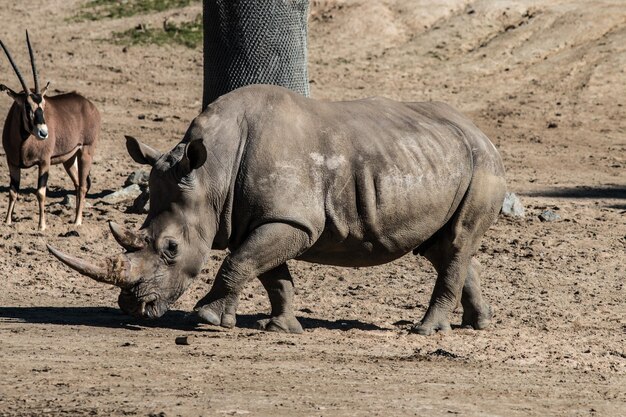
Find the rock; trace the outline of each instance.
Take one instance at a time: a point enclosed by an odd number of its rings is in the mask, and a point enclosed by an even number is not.
[[[57,236],[62,237],[78,237],[80,236],[78,231],[74,230],[71,230],[65,233],[61,233]]]
[[[148,213],[149,209],[149,189],[143,188],[141,193],[135,200],[132,205],[128,208],[127,212],[130,213],[140,214],[144,214]]]
[[[138,170],[130,174],[127,178],[124,184],[125,187],[129,186],[133,184],[136,184],[143,187],[148,187],[149,173],[150,172]]]
[[[434,351],[429,353],[429,355],[434,356],[439,356],[448,358],[457,359],[462,358],[462,356],[456,354],[445,350],[440,348]]]
[[[76,206],[76,199],[75,195],[74,195],[69,194],[65,195],[61,203],[62,205],[67,207],[70,208],[75,208]],[[92,206],[92,204],[86,199],[85,201],[84,208],[87,208]]]
[[[136,199],[142,192],[141,188],[138,184],[133,184],[126,187],[102,197],[100,201],[106,204],[114,204],[130,200]]]
[[[149,191],[148,186],[149,176],[149,172],[145,171],[135,171],[129,175],[125,182],[125,186],[139,185],[142,191],[135,197],[132,206],[128,208],[127,213],[146,214],[149,208]]]
[[[74,208],[76,203],[76,201],[75,196],[68,194],[64,196],[62,201],[61,203],[62,205],[70,208]]]
[[[175,344],[178,345],[189,345],[193,342],[194,338],[194,336],[192,335],[187,335],[189,336],[184,336],[176,337],[175,340]]]
[[[502,213],[507,216],[521,218],[525,217],[525,210],[519,198],[515,194],[511,192],[507,192],[504,199],[502,209]]]
[[[551,210],[545,210],[538,216],[541,222],[548,222],[560,220],[562,218],[558,214]]]

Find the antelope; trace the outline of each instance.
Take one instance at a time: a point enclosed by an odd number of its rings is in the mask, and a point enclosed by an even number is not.
[[[37,197],[39,208],[39,222],[38,229],[43,232],[46,228],[46,223],[44,210],[48,177],[50,166],[62,163],[73,183],[76,191],[76,208],[74,224],[78,226],[82,224],[82,215],[86,195],[91,185],[90,170],[99,136],[101,121],[100,115],[94,104],[84,97],[74,92],[51,96],[46,96],[50,83],[49,81],[41,91],[34,54],[27,30],[26,37],[34,82],[34,90],[30,89],[7,48],[0,39],[0,44],[21,84],[23,90],[19,93],[0,83],[0,91],[5,91],[14,101],[5,120],[2,138],[3,147],[5,151],[10,175],[9,204],[5,224],[10,225],[20,186],[20,170],[38,165]]]

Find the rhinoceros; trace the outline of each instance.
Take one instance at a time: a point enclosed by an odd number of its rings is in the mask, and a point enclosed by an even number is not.
[[[421,322],[413,327],[414,332],[426,335],[450,329],[450,316],[460,299],[463,308],[462,325],[482,329],[488,327],[492,311],[481,295],[479,266],[474,256],[483,235],[498,216],[506,190],[502,160],[493,144],[471,121],[446,104],[435,102],[400,102],[378,97],[354,101],[334,102],[309,99],[280,87],[256,85],[240,88],[219,98],[194,119],[180,143],[164,154],[127,135],[127,151],[137,163],[151,165],[149,212],[139,232],[126,230],[112,222],[110,231],[127,252],[89,263],[49,247],[50,252],[73,269],[96,280],[121,287],[118,305],[127,313],[152,318],[161,317],[204,267],[212,248],[229,250],[207,295],[193,309],[201,321],[228,328],[235,326],[238,300],[243,287],[254,278],[259,278],[269,296],[271,316],[256,323],[259,329],[297,333],[303,332],[293,308],[294,284],[286,261],[293,259],[327,265],[364,267],[388,263],[410,252],[424,256],[435,266],[437,277],[429,306]]]

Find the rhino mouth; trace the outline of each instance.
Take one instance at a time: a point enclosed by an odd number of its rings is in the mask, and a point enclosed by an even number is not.
[[[154,319],[159,318],[169,310],[169,304],[155,293],[153,292],[138,296],[132,291],[126,289],[122,289],[118,298],[118,305],[125,313],[135,317]]]
[[[120,226],[112,222],[109,224],[112,233],[117,242],[126,249],[126,253],[91,262],[85,261],[79,258],[61,252],[51,246],[47,245],[49,251],[62,262],[74,270],[99,282],[115,285],[122,289],[118,297],[118,305],[125,313],[137,317],[155,319],[160,317],[168,311],[170,306],[184,291],[185,287],[176,288],[175,294],[170,294],[169,288],[161,288],[159,283],[163,281],[166,271],[161,269],[155,270],[151,267],[147,278],[145,274],[146,265],[141,260],[134,259],[130,256],[134,252],[144,249],[147,241],[145,233],[134,233],[124,229]]]

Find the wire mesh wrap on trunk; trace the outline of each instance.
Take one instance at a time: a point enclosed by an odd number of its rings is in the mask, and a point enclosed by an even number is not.
[[[287,87],[308,97],[309,91],[307,68],[307,20],[309,0],[204,0],[204,84],[203,109],[220,96],[242,86],[253,84],[273,84]]]

